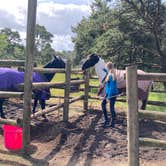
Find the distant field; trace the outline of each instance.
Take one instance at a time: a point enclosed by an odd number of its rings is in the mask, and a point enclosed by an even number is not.
[[[161,93],[157,93],[151,92],[149,96],[149,100],[155,101],[159,101],[166,102],[166,94]],[[149,105],[147,106],[147,110],[162,111],[166,111],[166,107],[157,106],[153,106]],[[65,80],[64,78],[64,74],[56,74],[53,80],[53,82],[61,82]],[[56,95],[63,96],[64,94],[64,90],[56,89],[52,89],[51,91],[52,95]],[[95,100],[90,100],[90,103],[91,107],[100,107],[100,102]],[[124,103],[119,102],[115,105],[117,105],[117,107],[124,109],[126,108],[126,104]],[[97,90],[93,88],[92,90],[91,88],[90,95],[96,96],[97,92]],[[91,80],[90,83],[90,85],[97,85],[99,84],[98,80]],[[79,92],[77,93],[72,93],[71,95],[72,97],[77,96],[83,94],[83,92]],[[162,85],[158,84],[154,87],[158,88],[163,89]],[[74,78],[78,77],[81,78],[81,77],[82,76],[75,74],[71,76]]]

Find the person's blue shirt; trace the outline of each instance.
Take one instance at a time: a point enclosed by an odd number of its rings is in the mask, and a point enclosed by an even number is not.
[[[117,83],[115,79],[114,81],[113,78],[110,74],[110,77],[108,81],[106,82],[105,87],[106,98],[108,98],[108,99],[112,97],[112,96],[116,96],[118,93]]]

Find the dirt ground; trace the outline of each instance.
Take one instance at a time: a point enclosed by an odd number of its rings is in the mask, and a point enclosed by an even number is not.
[[[38,166],[84,166],[97,166],[101,165],[106,166],[108,165],[113,166],[127,166],[127,143],[126,120],[124,114],[118,111],[118,114],[115,128],[111,128],[103,129],[102,125],[103,119],[101,110],[91,110],[87,112],[81,111],[79,107],[78,109],[72,109],[70,113],[71,114],[70,121],[67,125],[61,122],[62,116],[60,111],[48,115],[49,122],[43,122],[41,118],[33,121],[33,125],[31,131],[32,142],[29,151],[31,156],[25,157],[21,157],[20,152],[11,152],[5,149],[3,145],[3,132],[4,131],[0,130],[0,165],[7,166],[9,165],[14,166],[27,166],[31,165]],[[141,166],[166,166],[166,149],[144,147],[140,147],[140,158]],[[142,120],[140,123],[140,137],[148,137],[158,139],[166,140],[166,123],[157,122],[157,121]],[[11,118],[21,116],[22,112],[22,103],[18,104],[10,103],[10,107],[7,101],[4,107],[7,113],[7,116]]]

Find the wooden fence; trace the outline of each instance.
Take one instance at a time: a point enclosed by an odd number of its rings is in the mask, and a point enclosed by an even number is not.
[[[155,81],[166,82],[166,74],[160,73],[152,73],[137,75],[137,67],[135,66],[130,66],[132,67],[127,67],[126,83],[127,87],[127,102],[128,106],[127,113],[127,118],[128,146],[128,165],[131,166],[139,166],[139,145],[157,147],[166,148],[166,141],[162,140],[158,140],[149,138],[139,138],[139,118],[144,119],[149,119],[162,121],[166,122],[166,113],[162,112],[160,112],[150,111],[152,112],[140,110],[138,112],[138,89],[137,80],[151,80]]]
[[[89,73],[90,72],[86,71],[83,76],[83,72],[79,69],[71,69],[71,62],[68,60],[66,64],[66,68],[64,69],[57,69],[51,68],[53,69],[45,68],[35,68],[32,70],[41,73],[64,73],[65,75],[65,81],[56,83],[52,82],[44,82],[32,83],[31,85],[32,91],[33,89],[48,88],[57,88],[64,89],[64,96],[51,96],[54,98],[60,98],[64,99],[64,102],[62,103],[57,104],[43,110],[39,111],[32,115],[30,115],[29,125],[27,128],[27,123],[25,129],[23,126],[27,120],[26,117],[27,115],[23,115],[25,116],[25,118],[19,118],[15,120],[8,119],[4,119],[0,118],[0,124],[7,124],[17,126],[22,126],[23,128],[23,133],[27,132],[27,134],[30,127],[30,123],[31,119],[33,119],[44,114],[46,114],[52,112],[61,108],[63,108],[63,121],[67,123],[69,116],[69,105],[72,103],[82,100],[84,101],[84,109],[87,110],[88,108],[88,103],[89,89],[88,91],[89,85]],[[72,86],[79,85],[79,87],[81,85],[84,84],[83,92],[85,88],[86,89],[84,93],[84,95],[81,95],[77,97],[72,98],[70,95],[70,90]],[[0,91],[0,97],[11,98],[12,98],[18,97],[23,98],[23,96],[25,101],[25,97],[23,92],[18,92]],[[26,151],[27,147],[30,142],[30,135],[25,134],[27,135],[23,136],[24,152]],[[7,61],[1,60],[3,61],[0,61],[0,65],[1,67],[1,62],[3,62],[2,66],[8,66],[10,63],[10,67],[15,66],[16,66],[16,62],[15,64],[13,59],[12,61],[9,60],[5,60]],[[72,73],[78,74],[82,74],[83,78],[82,80],[72,80],[71,74],[74,74]],[[18,88],[23,91],[25,82],[22,84],[18,85]],[[24,64],[22,63],[17,65],[19,65],[19,66]],[[31,104],[31,98],[29,98],[30,102]],[[18,62],[20,61],[15,61]]]
[[[51,68],[53,69],[45,68],[39,68],[33,67],[33,71],[41,73],[65,73],[65,82],[48,82],[32,83],[31,89],[50,88],[55,88],[64,89],[64,96],[50,96],[53,98],[59,98],[64,99],[64,102],[56,105],[55,104],[48,108],[42,111],[37,112],[33,115],[30,115],[30,120],[42,115],[44,113],[46,114],[52,112],[61,108],[63,108],[63,118],[64,122],[67,122],[69,117],[69,105],[74,102],[78,101],[83,100],[84,110],[88,110],[88,99],[100,100],[100,97],[89,96],[89,91],[94,88],[98,90],[98,86],[90,85],[90,79],[99,79],[95,76],[91,76],[89,71],[84,72],[84,76],[81,69],[71,69],[71,62],[67,61],[65,69],[59,69]],[[160,76],[157,74],[140,75],[137,77],[136,71],[134,67],[128,67],[127,70],[127,87],[128,119],[128,128],[129,132],[128,139],[131,144],[129,146],[129,161],[131,160],[130,164],[134,163],[138,163],[139,160],[138,155],[138,147],[139,143],[143,145],[149,145],[151,144],[157,146],[161,146],[165,147],[166,143],[163,141],[155,140],[146,138],[142,138],[138,139],[138,115],[142,119],[147,118],[154,120],[158,119],[166,122],[166,113],[155,112],[141,111],[137,114],[138,107],[137,96],[137,91],[131,90],[132,89],[137,89],[137,79],[146,80],[146,75],[148,79],[156,81],[160,81],[160,79],[165,82],[165,75],[163,74]],[[15,120],[7,119],[0,119],[0,124],[8,124],[18,126],[22,126],[26,123],[24,118],[19,118]],[[24,92],[10,92],[0,91],[0,97],[11,98],[20,97],[20,98],[24,97]],[[79,88],[78,91],[83,91],[84,95],[72,98],[70,95],[72,86],[80,85],[84,84],[84,88]],[[16,64],[13,59],[12,61],[8,60],[0,60],[0,66],[11,66],[9,67],[16,66],[14,67],[23,65],[25,64],[18,60],[17,59]],[[85,79],[79,80],[73,80],[71,76],[72,73],[77,74],[82,74]],[[166,106],[165,102],[148,101],[148,104],[162,106]],[[24,143],[24,151],[29,143],[29,137],[28,135],[23,138],[23,140],[28,139]],[[126,98],[118,98],[117,100],[120,102],[126,102]],[[24,83],[18,86],[19,90],[24,89]],[[26,133],[26,128],[22,130]],[[133,148],[134,150],[136,152],[133,152]],[[30,122],[29,125],[30,127]]]
[[[161,73],[156,74],[158,73],[150,73],[151,76],[152,74],[155,78],[154,80],[153,78],[153,82],[163,82],[165,80],[164,75],[166,75],[162,73],[161,76],[158,75]],[[166,106],[166,102],[156,101],[148,100],[146,104],[149,105],[157,106],[161,106],[165,107]],[[118,95],[117,102],[126,102],[126,98],[123,97],[123,99],[120,95],[119,97]],[[153,90],[152,88],[151,92],[156,93],[166,93],[166,90]],[[143,78],[144,76],[144,78],[141,79],[143,80],[152,80],[152,77],[151,79],[149,75],[149,74],[144,74]],[[89,86],[89,90],[94,89],[99,89],[99,86],[91,85]],[[102,100],[100,99],[102,98],[94,96],[90,96],[90,99],[98,100]],[[98,80],[98,77],[93,75],[89,77],[91,78],[90,79]],[[160,81],[159,76],[161,79]],[[147,79],[146,77],[147,75]]]

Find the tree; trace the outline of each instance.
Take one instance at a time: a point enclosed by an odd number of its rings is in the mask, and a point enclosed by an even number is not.
[[[117,64],[117,66],[124,68],[127,64],[138,64],[140,68],[151,71],[155,70],[154,65],[162,68],[158,71],[166,72],[166,65],[165,48],[166,36],[165,38],[166,31],[166,27],[165,21],[166,15],[165,4],[160,1],[162,0],[122,0],[116,1],[116,5],[111,6],[111,0],[95,0],[91,7],[92,8],[92,12],[89,18],[84,19],[77,25],[79,26],[73,28],[73,31],[76,35],[76,37],[72,39],[75,44],[75,49],[77,56],[78,62],[84,56],[88,54],[93,52],[98,53],[105,58],[111,60]]]
[[[8,28],[5,28],[0,30],[1,40],[0,49],[1,47],[1,52],[0,54],[1,58],[19,59],[25,59],[24,52],[24,47],[21,40],[19,33],[20,32],[14,31]]]
[[[35,36],[35,40],[36,48],[35,53],[36,57],[36,61],[38,61],[38,63],[42,63],[43,64],[49,61],[47,60],[50,60],[50,54],[53,53],[54,51],[51,46],[53,36],[50,32],[49,33],[45,27],[37,24],[36,27]],[[49,52],[50,50],[50,53]]]
[[[83,18],[81,22],[79,23],[77,27],[73,27],[72,30],[76,35],[77,36],[73,38],[73,42],[75,43],[75,51],[77,56],[76,57],[76,62],[80,62],[81,58],[85,57],[88,54],[92,53],[92,49],[91,51],[90,48],[94,47],[96,39],[102,35],[105,31],[106,24],[106,20],[107,14],[109,10],[107,6],[107,5],[106,1],[97,0],[93,2],[93,3],[91,6],[92,12],[91,16],[88,18]]]
[[[20,37],[19,32],[15,31],[13,31],[9,28],[5,28],[1,30],[1,33],[7,36],[7,39],[10,44],[20,44],[21,40]]]
[[[24,46],[22,40],[21,40],[19,32],[12,30],[9,28],[5,28],[0,30],[0,58],[17,59],[25,59]],[[51,46],[53,35],[49,32],[48,32],[44,26],[36,25],[36,35],[35,33],[36,41],[36,61],[43,64],[44,63],[48,62],[52,57],[53,54],[55,54],[55,52],[53,48]]]
[[[48,44],[52,43],[52,41],[53,35],[49,32],[48,32],[44,26],[41,26],[37,24],[36,27],[35,38],[36,42],[36,46],[38,50],[40,50],[46,46]]]
[[[0,34],[0,56],[1,58],[6,55],[6,50],[8,46],[7,36],[1,33]]]
[[[166,23],[165,25],[166,19],[166,7],[162,0],[121,0],[123,9],[124,8],[129,10],[125,12],[129,14],[134,13],[137,22],[137,32],[139,31],[141,35],[145,34],[143,35],[149,34],[150,37],[153,42],[153,46],[152,44],[148,47],[145,45],[139,45],[143,51],[147,52],[151,52],[157,65],[161,66],[160,71],[166,73]]]
[[[40,62],[43,64],[49,62],[52,58],[53,55],[55,55],[55,51],[48,42],[42,50],[41,49],[41,53]]]

